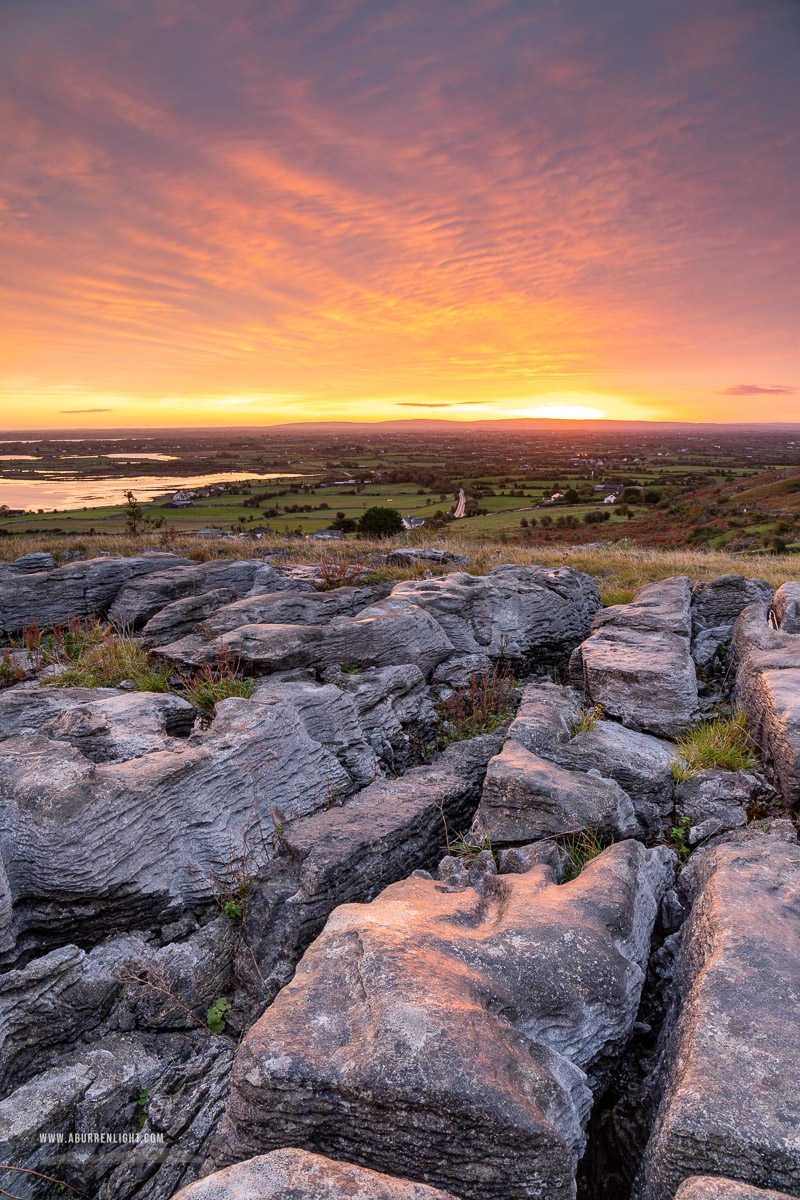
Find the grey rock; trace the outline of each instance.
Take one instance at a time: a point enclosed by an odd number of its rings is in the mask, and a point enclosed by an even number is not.
[[[512,660],[528,666],[555,662],[569,652],[586,632],[601,599],[593,579],[570,568],[552,569],[502,566],[482,578],[460,572],[435,579],[398,583],[389,596],[351,616],[337,615],[327,624],[259,623],[239,626],[210,641],[198,633],[161,648],[159,652],[170,661],[197,666],[225,655],[238,660],[250,673],[259,675],[301,667],[327,668],[347,662],[376,667],[415,662],[426,677],[437,669],[436,682],[459,682],[485,670],[488,662]],[[452,658],[455,674],[452,679],[444,663]]]
[[[39,732],[50,739],[66,742],[94,762],[123,762],[159,751],[174,749],[175,737],[189,737],[197,713],[191,704],[176,695],[135,692],[94,700],[66,708],[39,726]]]
[[[700,631],[725,626],[731,630],[742,610],[750,604],[760,602],[770,602],[775,590],[765,581],[758,578],[749,578],[735,574],[727,574],[711,580],[698,581],[692,589],[691,612],[693,637],[697,636]]]
[[[744,826],[747,820],[747,811],[754,802],[761,789],[759,781],[747,771],[732,772],[717,770],[703,770],[675,786],[675,808],[679,818],[688,819],[692,826],[703,827],[703,837]]]
[[[728,657],[724,652],[730,642],[733,625],[722,625],[703,629],[693,638],[691,651],[694,661],[698,667],[707,670],[714,664],[715,660]]]
[[[351,697],[364,735],[381,760],[396,767],[409,765],[417,759],[419,746],[427,744],[434,735],[437,718],[436,709],[428,694],[423,675],[418,666],[410,664],[396,666],[369,668],[357,674],[349,674],[334,666],[323,673],[323,678]]]
[[[734,1180],[708,1176],[693,1176],[683,1182],[676,1193],[675,1200],[796,1200],[785,1193],[762,1189]]]
[[[237,975],[248,981],[268,1002],[290,978],[300,957],[338,903],[370,899],[384,887],[414,870],[435,866],[449,830],[464,829],[475,808],[488,761],[500,746],[498,737],[485,735],[451,746],[429,764],[412,769],[397,779],[380,779],[338,807],[318,813],[287,829],[281,843],[281,854],[262,869],[249,897],[245,917],[245,941],[248,947],[238,965]]]
[[[7,565],[6,570],[8,575],[26,575],[54,569],[56,565],[52,554],[45,552],[33,552],[19,557]]]
[[[473,563],[471,557],[467,555],[429,548],[425,549],[409,548],[401,548],[389,552],[385,557],[386,564],[392,566],[414,566],[421,563],[449,564],[463,566],[469,566]]]
[[[338,617],[327,625],[255,624],[237,628],[210,641],[198,634],[159,648],[157,653],[169,661],[194,666],[217,661],[221,655],[233,658],[250,674],[257,676],[300,667],[320,668],[350,663],[366,666],[385,666],[414,661],[425,675],[452,653],[452,646],[436,621],[417,606],[391,598],[363,610],[356,618]]]
[[[689,638],[692,630],[692,619],[690,611],[692,596],[691,580],[684,576],[676,576],[644,585],[638,590],[630,603],[601,609],[595,616],[592,632],[612,624],[615,628],[660,633],[670,633]]]
[[[557,881],[561,882],[563,871],[563,855],[554,841],[545,840],[532,843],[524,846],[501,849],[498,854],[499,873],[524,873],[541,864],[548,866],[552,871]]]
[[[573,654],[570,663],[570,676],[575,685],[581,688],[590,703],[601,705],[606,713],[632,728],[649,732],[662,737],[677,737],[684,733],[699,709],[695,667],[690,655],[687,639],[676,633],[660,633],[607,625],[591,635]]]
[[[615,780],[629,795],[640,823],[656,836],[660,831],[659,821],[672,809],[673,780],[671,766],[675,753],[673,746],[650,735],[635,731],[602,717],[598,718],[593,728],[572,734],[573,725],[581,716],[584,701],[576,690],[549,683],[534,683],[524,688],[517,714],[508,731],[508,737],[533,753],[569,770],[596,771],[605,778]]]
[[[682,873],[681,888],[691,906],[676,967],[672,1010],[665,1023],[658,1112],[634,1194],[644,1200],[671,1200],[681,1182],[689,1176],[710,1174],[795,1194],[800,1190],[800,1145],[797,1134],[800,1105],[800,1076],[795,1068],[800,1054],[800,912],[796,903],[800,877],[800,844],[791,845],[757,832],[739,831],[694,853]]]
[[[120,590],[109,610],[109,618],[120,627],[134,630],[142,628],[153,616],[168,604],[182,598],[221,588],[229,589],[238,597],[246,595],[254,585],[257,573],[270,572],[270,585],[276,589],[291,586],[283,574],[260,560],[227,560],[176,567],[153,574],[145,579],[134,579]]]
[[[570,661],[570,676],[574,685],[582,690],[591,703],[602,705],[605,712],[633,728],[668,737],[677,737],[685,731],[699,708],[695,666],[689,652],[691,585],[687,577],[677,577],[643,586],[630,604],[614,606],[597,614],[591,636],[575,650]]]
[[[616,782],[566,770],[535,755],[516,742],[509,740],[500,754],[491,760],[473,825],[473,837],[488,832],[493,845],[522,844],[540,838],[590,829],[602,836],[629,836],[639,829],[630,798]]]
[[[120,690],[111,688],[70,688],[37,687],[28,689],[16,689],[0,692],[0,734],[5,735],[16,732],[37,730],[64,711],[80,705],[113,698],[123,694]]]
[[[0,742],[0,854],[7,883],[0,872],[0,908],[13,902],[13,919],[0,936],[0,962],[33,945],[45,950],[69,940],[97,938],[178,917],[187,908],[210,901],[209,873],[241,849],[248,828],[269,836],[274,821],[286,824],[353,792],[357,784],[332,751],[308,734],[300,710],[287,700],[258,702],[232,697],[219,703],[211,727],[172,741],[172,746],[125,761],[96,763],[65,742],[34,733],[17,733]],[[143,702],[138,693],[127,700],[136,705]],[[364,755],[373,753],[364,742]]]
[[[468,886],[470,881],[468,871],[462,860],[456,856],[447,855],[439,863],[436,877],[439,881],[456,890],[462,890]]]
[[[770,623],[770,608],[765,604],[753,604],[743,611],[735,626],[732,651],[736,669],[734,700],[746,710],[751,729],[767,763],[773,770],[785,804],[792,805],[800,803],[800,635],[774,628]]]
[[[188,560],[169,554],[154,554],[128,558],[102,557],[68,564],[53,569],[0,581],[0,634],[17,634],[34,620],[42,627],[65,625],[72,619],[84,619],[104,615],[121,589],[132,579],[187,564]]]
[[[396,1178],[347,1163],[336,1161],[299,1149],[281,1149],[236,1164],[192,1184],[179,1193],[180,1200],[356,1200],[454,1200],[448,1194],[422,1184]]]
[[[208,1166],[220,1166],[280,1147],[322,1148],[359,1165],[427,1182],[465,1197],[571,1198],[594,1088],[599,1090],[634,1025],[654,921],[661,899],[674,874],[674,854],[662,847],[650,851],[634,841],[611,846],[570,883],[558,887],[548,866],[496,878],[484,898],[470,887],[458,892],[432,880],[408,879],[392,885],[370,904],[340,906],[301,963],[294,978],[245,1037],[237,1052],[227,1113],[210,1153]]]
[[[211,1138],[221,1118],[227,1097],[233,1048],[220,1039],[201,1034],[199,1039],[185,1039],[185,1045],[150,1088],[146,1108],[147,1120],[142,1132],[163,1142],[138,1144],[129,1151],[106,1177],[98,1194],[99,1200],[164,1200],[176,1190],[193,1181],[199,1173]]]
[[[468,885],[481,894],[485,894],[488,884],[497,874],[497,869],[492,852],[487,849],[480,852],[468,868]]]
[[[128,1150],[125,1145],[93,1141],[60,1144],[47,1142],[48,1135],[89,1134],[98,1131],[136,1132],[139,1094],[154,1085],[163,1069],[161,1061],[139,1038],[119,1036],[107,1039],[101,1047],[83,1047],[17,1089],[0,1103],[0,1161],[37,1171],[63,1181],[79,1190],[94,1189]],[[33,1198],[52,1195],[53,1184],[28,1176],[25,1193]],[[0,1185],[19,1196],[19,1174],[0,1171]]]
[[[800,634],[800,581],[788,581],[782,585],[775,594],[772,609],[774,616],[781,631],[788,634]]]
[[[218,588],[175,600],[163,607],[146,622],[142,630],[142,641],[147,646],[166,644],[190,633],[195,626],[235,599],[235,593],[229,588]]]
[[[772,836],[791,843],[797,843],[798,837],[797,830],[791,819],[787,817],[781,818],[774,818],[765,822],[766,826],[765,832]]]

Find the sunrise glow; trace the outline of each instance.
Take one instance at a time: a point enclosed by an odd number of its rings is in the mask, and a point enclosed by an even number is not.
[[[0,159],[0,408],[5,428],[268,424],[307,420],[505,419],[526,415],[558,419],[789,420],[796,417],[800,383],[796,121],[800,16],[782,0],[641,6],[633,0],[517,5],[485,0],[388,3],[163,4],[160,0],[74,0],[68,4],[5,4],[0,15],[2,122],[8,148]]]

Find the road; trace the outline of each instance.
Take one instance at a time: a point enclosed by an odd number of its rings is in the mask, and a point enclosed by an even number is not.
[[[466,499],[466,495],[464,489],[460,487],[459,491],[459,495],[453,518],[461,518],[465,517]]]

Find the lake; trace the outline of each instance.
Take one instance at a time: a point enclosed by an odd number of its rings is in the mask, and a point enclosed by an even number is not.
[[[35,511],[40,508],[49,511],[124,504],[124,492],[131,489],[140,501],[155,499],[182,490],[201,488],[214,483],[236,482],[249,479],[262,481],[302,478],[294,473],[277,473],[258,475],[248,472],[167,477],[149,476],[135,476],[101,480],[88,480],[73,478],[54,480],[0,479],[0,503],[14,509],[22,508]]]

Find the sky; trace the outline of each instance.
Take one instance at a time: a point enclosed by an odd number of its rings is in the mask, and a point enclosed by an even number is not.
[[[252,425],[312,420],[479,419],[535,416],[736,422],[800,420],[800,2],[793,0],[224,0],[1,0],[0,16],[0,424],[4,429]]]

